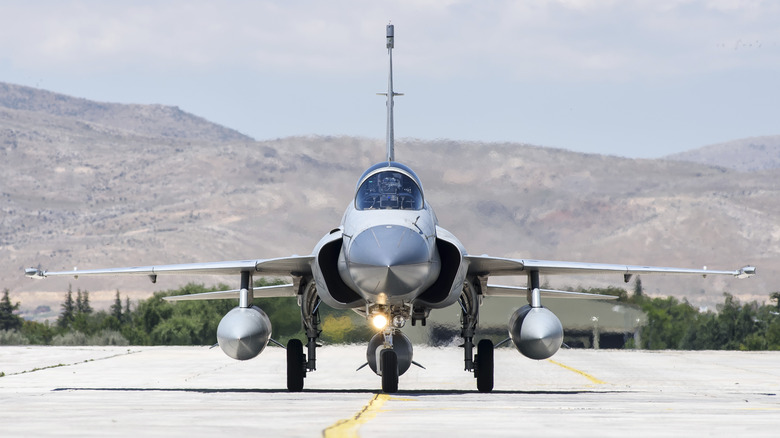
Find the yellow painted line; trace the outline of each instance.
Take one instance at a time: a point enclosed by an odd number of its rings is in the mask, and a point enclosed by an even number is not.
[[[596,378],[595,377],[584,372],[548,358],[548,361],[563,368],[581,375],[589,380],[595,384],[606,384],[608,383]]]
[[[343,419],[338,421],[334,424],[323,430],[323,438],[348,438],[359,437],[357,432],[360,426],[374,418],[379,413],[379,409],[391,398],[386,394],[376,394],[371,401],[352,417],[348,419]]]
[[[390,396],[389,400],[398,401],[418,401],[417,399],[413,398],[392,397],[391,397]]]

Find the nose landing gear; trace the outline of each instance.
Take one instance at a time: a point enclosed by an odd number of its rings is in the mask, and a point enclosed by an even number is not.
[[[382,386],[382,391],[386,393],[394,393],[398,391],[399,370],[398,369],[398,358],[396,352],[391,348],[387,349],[383,349],[380,354],[380,367]]]

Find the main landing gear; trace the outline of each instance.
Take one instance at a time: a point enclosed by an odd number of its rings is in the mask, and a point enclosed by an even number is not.
[[[477,353],[474,360],[474,375],[477,381],[477,385],[478,391],[484,393],[492,391],[494,383],[494,346],[491,340],[483,339],[477,344]]]
[[[465,283],[459,302],[462,310],[461,317],[462,330],[461,335],[463,339],[465,370],[472,371],[477,381],[477,388],[479,392],[487,393],[493,391],[494,381],[494,346],[491,340],[483,339],[477,345],[477,354],[473,355],[474,339],[478,318],[479,296],[475,284],[478,280],[469,279]]]
[[[303,290],[300,296],[300,303],[303,326],[307,336],[307,342],[306,346],[308,355],[304,354],[302,341],[298,339],[292,339],[288,341],[286,354],[287,358],[287,387],[290,392],[301,392],[307,372],[316,370],[316,348],[319,346],[317,342],[321,333],[318,309],[321,302],[316,292],[316,284],[310,279],[301,283]]]
[[[303,343],[298,339],[290,339],[287,344],[287,348],[286,352],[287,358],[287,387],[290,392],[298,392],[302,391],[304,384],[304,379],[306,375],[306,360],[303,351]]]

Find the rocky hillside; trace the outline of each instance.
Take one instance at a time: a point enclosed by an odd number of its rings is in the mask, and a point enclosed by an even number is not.
[[[715,144],[668,156],[668,159],[706,164],[746,172],[759,171],[780,168],[780,135],[773,136],[754,137]]]
[[[90,291],[95,302],[109,302],[117,289],[136,298],[186,282],[184,278],[161,278],[156,286],[143,279],[110,278],[29,280],[22,276],[22,268],[39,265],[51,270],[270,257],[309,253],[319,238],[339,223],[361,171],[382,158],[385,146],[378,140],[342,137],[298,137],[258,142],[170,107],[94,103],[31,89],[0,85],[0,287],[7,287],[25,307],[59,303],[69,283]],[[442,226],[455,233],[472,253],[531,258],[734,269],[748,263],[759,266],[759,276],[750,280],[650,277],[642,279],[649,293],[677,295],[701,306],[721,302],[724,290],[746,299],[765,300],[780,279],[780,230],[774,218],[780,217],[780,170],[740,171],[669,160],[638,160],[585,154],[519,144],[398,140],[395,156],[418,172]],[[552,287],[621,284],[622,278],[547,278]],[[210,285],[218,280],[233,284],[237,279],[195,278]],[[523,278],[506,280],[523,285]]]
[[[96,102],[23,86],[0,83],[0,108],[21,111],[16,115],[21,117],[25,114],[35,119],[48,116],[47,121],[63,118],[82,122],[88,126],[93,125],[99,129],[110,129],[119,132],[131,133],[138,136],[184,139],[194,139],[204,141],[246,141],[252,139],[238,132],[210,122],[204,119],[185,112],[176,107],[157,105],[130,105]]]

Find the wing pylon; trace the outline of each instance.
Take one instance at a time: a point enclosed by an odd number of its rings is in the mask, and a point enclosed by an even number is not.
[[[173,302],[184,301],[227,299],[240,299],[242,290],[236,289],[235,290],[219,291],[163,297],[164,300]],[[293,283],[288,284],[258,287],[254,287],[252,291],[254,298],[289,297],[293,297],[297,295]]]
[[[555,298],[574,299],[597,300],[613,300],[619,297],[612,295],[599,294],[571,291],[567,291],[547,289],[539,289],[541,298]],[[532,289],[527,287],[498,285],[488,284],[484,295],[490,297],[514,297],[527,295],[531,293]]]

